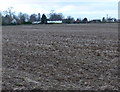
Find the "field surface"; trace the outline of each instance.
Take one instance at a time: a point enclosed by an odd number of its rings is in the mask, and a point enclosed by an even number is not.
[[[60,89],[69,90],[103,90],[107,89],[112,90],[118,90],[120,86],[118,80],[118,29],[117,24],[60,24],[52,25],[31,25],[9,26],[3,26],[2,36],[3,44],[3,48],[2,52],[3,54],[2,58],[3,80],[3,89],[24,90],[38,89],[47,90],[62,90]]]

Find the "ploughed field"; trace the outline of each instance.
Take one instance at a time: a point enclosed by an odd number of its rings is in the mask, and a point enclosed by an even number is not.
[[[31,25],[9,26],[3,26],[2,36],[3,44],[2,57],[3,81],[2,85],[3,89],[24,90],[40,89],[45,90],[62,90],[60,89],[69,90],[103,90],[107,89],[112,90],[118,90],[120,86],[119,87],[118,74],[118,29],[117,24],[55,24],[51,25]]]

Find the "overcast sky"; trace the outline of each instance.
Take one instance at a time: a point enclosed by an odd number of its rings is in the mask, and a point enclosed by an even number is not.
[[[113,17],[118,18],[118,1],[120,0],[43,0],[45,1],[41,0],[0,0],[0,10],[3,11],[7,9],[8,7],[12,7],[14,8],[13,10],[17,12],[21,12],[30,14],[37,13],[35,14],[39,13],[41,14],[45,13],[46,15],[50,13],[52,9],[53,10],[57,13],[63,13],[64,16],[71,16],[75,18],[81,18],[81,19],[85,17],[87,17],[89,19],[96,19],[104,17],[102,16],[106,17],[107,13],[110,17]]]

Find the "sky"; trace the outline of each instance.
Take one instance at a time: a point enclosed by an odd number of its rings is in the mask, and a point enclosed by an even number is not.
[[[33,13],[38,14],[39,12],[42,16],[43,13],[47,15],[48,16],[52,9],[56,13],[62,13],[65,17],[66,18],[67,16],[71,16],[75,18],[80,18],[82,19],[86,17],[89,19],[102,19],[102,18],[107,16],[108,13],[108,16],[114,18],[118,18],[118,4],[119,0],[0,0],[0,11],[3,11],[8,9],[8,7],[13,7],[13,11],[17,12],[15,13],[21,12],[29,14],[35,14]]]

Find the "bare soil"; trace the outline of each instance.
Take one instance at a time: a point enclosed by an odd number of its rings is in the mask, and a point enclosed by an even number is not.
[[[51,25],[30,25],[8,26],[3,26],[2,37],[3,42],[2,57],[3,61],[2,62],[3,79],[2,88],[5,90],[30,90],[34,89],[51,90],[103,90],[107,89],[112,90],[119,90],[118,73],[118,29],[117,24],[55,24]]]

